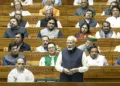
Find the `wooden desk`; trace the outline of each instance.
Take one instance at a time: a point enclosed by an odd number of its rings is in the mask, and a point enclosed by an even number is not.
[[[120,82],[120,67],[118,66],[106,66],[102,67],[89,67],[89,70],[88,71],[84,73],[84,81],[87,82]],[[28,69],[32,71],[36,79],[39,78],[39,79],[42,78],[47,78],[45,79],[50,78],[54,78],[58,79],[59,77],[59,72],[56,71],[54,67],[45,67],[31,66],[32,67],[27,67]],[[13,67],[0,67],[0,72],[1,70],[0,75],[0,82],[3,81],[5,82],[8,74]]]

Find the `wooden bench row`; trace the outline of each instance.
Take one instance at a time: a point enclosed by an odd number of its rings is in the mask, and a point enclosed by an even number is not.
[[[39,65],[39,60],[40,62],[41,57],[48,55],[48,53],[34,52],[22,52],[19,54],[22,54],[26,57],[27,65]],[[116,60],[116,58],[120,56],[120,53],[118,52],[100,52],[100,54],[105,56],[107,60],[109,65],[114,65]],[[8,54],[10,53],[8,52],[0,52],[0,64],[2,64],[3,55],[4,56]],[[58,54],[58,53],[57,52],[57,54]]]
[[[89,70],[88,71],[84,73],[84,81],[87,82],[120,82],[120,67],[118,66],[106,66],[102,67],[89,67]],[[45,78],[43,79],[49,79],[47,78],[52,79],[59,79],[59,72],[56,71],[54,67],[44,67],[34,66],[30,66],[32,67],[27,67],[28,69],[32,71],[35,77],[35,79],[41,79]],[[6,67],[0,66],[0,72],[1,70],[0,75],[0,82],[6,82],[7,80],[8,73],[11,72],[9,71],[15,67]],[[77,83],[76,85],[78,85]],[[67,86],[66,84],[65,86]],[[118,84],[117,86],[119,86]]]
[[[60,0],[62,1],[62,5],[73,5],[74,0]],[[11,2],[12,4],[13,0],[0,0],[0,5],[4,5],[2,4],[6,5],[10,5]],[[94,3],[97,4],[102,3],[106,3],[108,1],[106,0],[94,0]],[[37,3],[41,4],[42,0],[33,0],[34,5],[36,3]]]
[[[80,31],[80,29],[76,28],[68,27],[70,28],[67,27],[63,27],[65,28],[58,28],[61,32],[62,30],[63,38],[66,38],[71,35],[74,35]],[[38,33],[40,33],[38,32],[44,28],[37,28],[29,27],[31,28],[26,28],[28,34],[28,38],[36,38]],[[4,34],[7,29],[6,27],[0,27],[0,38],[4,38]],[[102,28],[93,28],[95,29],[91,29],[91,32],[93,36],[94,36],[96,32],[100,30]],[[120,29],[118,28],[114,28],[113,31],[117,32],[115,33],[120,32]]]
[[[59,16],[54,18],[56,18],[56,19],[60,21],[63,27],[75,27],[75,26],[79,21],[84,19],[84,17],[82,16]],[[23,18],[25,19],[24,20],[28,21],[30,25],[30,27],[35,27],[38,21],[38,20],[46,18],[43,16],[27,16]],[[6,27],[8,23],[9,22],[11,17],[9,16],[1,16],[0,19],[0,27]],[[109,17],[107,16],[95,16],[94,18],[100,25],[100,27],[103,22],[104,21]]]
[[[66,5],[62,6],[56,6],[54,7],[60,11],[60,16],[73,16],[75,12],[79,7],[80,9],[80,6]],[[14,7],[13,6],[5,5],[0,5],[1,9],[0,10],[0,15],[6,16],[10,15],[8,14],[12,12],[13,10],[14,12]],[[27,10],[28,11],[33,15],[36,15],[34,14],[38,15],[39,11],[39,10],[43,8],[43,6],[37,5],[33,6],[24,6],[23,10]],[[96,15],[101,15],[104,9],[108,8],[108,6],[106,5],[96,5],[92,6],[89,6],[95,9],[96,13]]]

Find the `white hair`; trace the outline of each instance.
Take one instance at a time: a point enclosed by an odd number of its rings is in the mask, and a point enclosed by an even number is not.
[[[76,43],[77,42],[77,38],[74,36],[68,36],[67,40],[71,39]]]

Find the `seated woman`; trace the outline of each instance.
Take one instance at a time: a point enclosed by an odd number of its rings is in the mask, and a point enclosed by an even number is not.
[[[22,3],[19,1],[15,1],[14,4],[14,11],[10,13],[9,12],[9,16],[14,16],[15,15],[15,11],[22,11],[22,16],[30,16],[32,14],[28,11],[24,11],[26,10],[23,11],[23,7]]]
[[[89,35],[91,35],[90,28],[89,24],[85,23],[83,24],[82,24],[80,28],[80,32],[76,33],[75,36],[77,38],[83,39],[88,38]]]

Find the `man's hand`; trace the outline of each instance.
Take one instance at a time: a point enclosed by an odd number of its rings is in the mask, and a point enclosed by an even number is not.
[[[65,68],[64,67],[63,72],[68,75],[72,75],[73,74],[69,71],[71,70],[69,70]]]
[[[70,69],[70,72],[73,74],[80,71],[79,70],[78,68],[72,68],[74,69]]]

